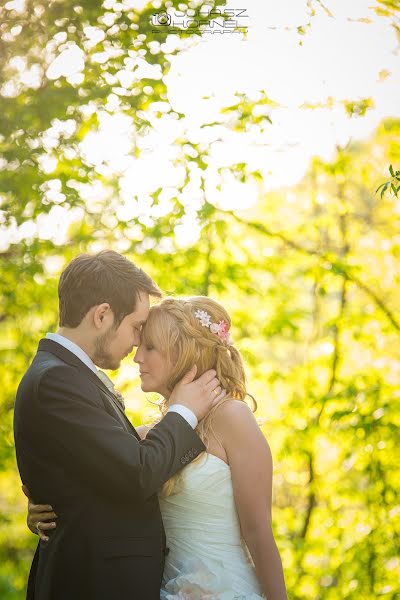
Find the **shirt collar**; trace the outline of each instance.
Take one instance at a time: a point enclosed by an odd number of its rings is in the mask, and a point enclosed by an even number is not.
[[[97,369],[95,365],[88,355],[76,344],[67,338],[59,334],[55,333],[47,333],[45,337],[59,344],[71,352],[75,355],[89,368],[95,373],[97,374]]]

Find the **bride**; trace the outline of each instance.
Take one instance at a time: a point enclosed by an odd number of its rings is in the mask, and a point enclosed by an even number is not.
[[[272,459],[269,446],[245,400],[247,392],[242,358],[230,337],[230,317],[220,304],[209,298],[201,296],[186,299],[168,298],[151,308],[134,361],[139,364],[142,391],[159,393],[163,399],[160,404],[161,414],[167,412],[169,396],[175,384],[196,364],[198,375],[211,368],[216,370],[218,379],[226,391],[226,395],[197,427],[197,431],[206,446],[206,451],[165,484],[159,495],[169,554],[166,558],[161,596],[161,600],[260,600],[265,597],[269,600],[287,600],[282,564],[272,531],[271,503],[272,491]],[[31,511],[28,519],[33,530],[38,520],[44,530],[43,513]],[[143,426],[136,429],[143,439],[151,427]],[[181,459],[183,466],[192,458],[189,454]]]

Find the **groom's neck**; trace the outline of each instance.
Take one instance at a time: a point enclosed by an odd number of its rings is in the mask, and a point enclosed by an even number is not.
[[[60,327],[56,333],[68,339],[74,343],[78,346],[92,359],[94,345],[91,341],[87,331],[80,327],[74,328]]]

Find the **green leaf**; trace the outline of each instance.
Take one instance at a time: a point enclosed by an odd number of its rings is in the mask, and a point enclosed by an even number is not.
[[[380,185],[379,186],[376,190],[375,193],[379,193],[377,192],[386,184],[384,183]]]
[[[387,190],[390,184],[390,182],[386,182],[383,186],[381,192],[382,193],[380,195],[382,200],[383,196]]]

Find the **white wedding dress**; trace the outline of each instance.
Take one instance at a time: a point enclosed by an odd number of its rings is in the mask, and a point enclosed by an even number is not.
[[[213,455],[205,453],[200,458],[183,469],[175,489],[171,495],[159,500],[166,533],[167,543],[170,551],[166,558],[161,596],[161,600],[261,600],[263,597],[248,550],[241,535],[240,527],[234,501],[230,467],[224,461]]]

